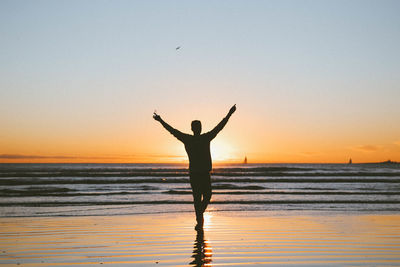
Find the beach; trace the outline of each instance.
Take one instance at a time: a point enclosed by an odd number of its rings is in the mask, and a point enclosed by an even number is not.
[[[32,217],[12,218],[0,218],[0,243],[1,249],[0,264],[7,266],[76,266],[80,265],[93,266],[103,265],[118,266],[205,266],[266,265],[365,266],[400,265],[400,214],[367,213],[307,212],[290,211],[228,212],[215,212],[211,210],[205,214],[204,234],[196,232],[193,227],[195,223],[193,214],[189,212],[178,213],[144,214],[113,216]]]

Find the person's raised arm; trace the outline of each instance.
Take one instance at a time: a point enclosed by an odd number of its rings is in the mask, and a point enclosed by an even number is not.
[[[155,120],[160,122],[163,127],[179,140],[183,142],[183,141],[185,134],[174,128],[167,123],[155,112],[154,111],[153,117]]]
[[[218,133],[223,129],[231,116],[236,110],[236,104],[232,106],[228,113],[215,128],[211,130],[208,134],[209,135],[211,140],[215,138]]]

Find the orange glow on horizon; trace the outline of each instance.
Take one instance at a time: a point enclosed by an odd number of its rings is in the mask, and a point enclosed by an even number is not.
[[[257,123],[253,121],[247,121],[248,127],[244,132],[239,117],[232,119],[221,133],[211,143],[211,153],[214,164],[242,163],[246,156],[249,163],[347,163],[351,157],[354,163],[382,162],[387,160],[400,161],[400,142],[394,138],[390,141],[376,145],[371,145],[367,139],[350,139],[346,138],[342,140],[320,136],[314,138],[308,137],[305,132],[292,133],[288,131],[278,132],[270,132],[262,124],[256,127]],[[177,140],[153,121],[149,120],[150,129],[144,130],[143,134],[129,135],[129,131],[112,138],[100,135],[95,135],[90,139],[86,137],[81,138],[66,135],[45,139],[31,137],[20,143],[1,140],[0,163],[176,163],[187,164],[188,160],[183,144]],[[183,126],[177,124],[178,129]]]

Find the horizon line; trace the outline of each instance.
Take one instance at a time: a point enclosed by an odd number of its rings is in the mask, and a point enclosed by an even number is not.
[[[228,162],[219,161],[213,162],[213,165],[222,165],[226,164],[239,165],[245,165],[268,164],[345,164],[349,165],[356,164],[372,164],[387,163],[387,161],[391,161],[389,163],[400,164],[400,161],[390,160],[385,161],[381,161],[359,162],[353,162],[349,164],[348,162],[252,162],[248,163],[238,162],[226,161]],[[165,165],[169,164],[186,165],[190,162],[0,162],[0,164],[160,164]]]

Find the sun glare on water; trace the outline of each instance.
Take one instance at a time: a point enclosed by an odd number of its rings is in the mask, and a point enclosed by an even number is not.
[[[212,220],[213,214],[210,212],[206,212],[203,214],[204,220],[204,226],[202,226],[206,229],[209,229],[210,228],[212,224]]]

